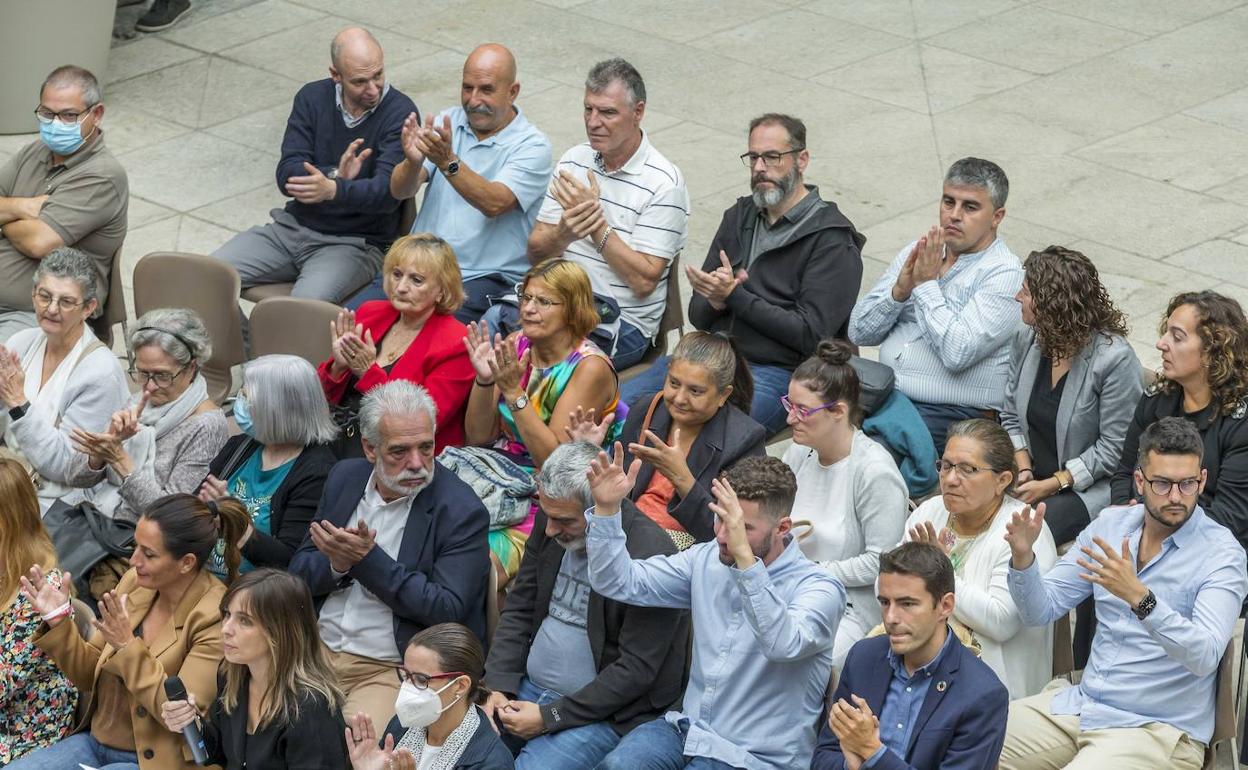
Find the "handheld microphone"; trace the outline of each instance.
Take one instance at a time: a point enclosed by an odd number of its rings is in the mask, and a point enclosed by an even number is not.
[[[183,728],[182,733],[190,749],[195,763],[199,765],[208,765],[206,750],[200,729],[197,722],[193,720]],[[187,690],[178,676],[171,676],[164,683],[164,688],[167,698],[172,701],[187,700],[188,696]]]

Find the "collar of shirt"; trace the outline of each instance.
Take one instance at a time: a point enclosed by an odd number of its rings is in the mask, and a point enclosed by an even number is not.
[[[335,83],[335,98],[336,106],[343,118],[345,125],[349,128],[354,128],[364,122],[380,105],[384,101],[390,90],[391,86],[388,82],[384,85],[382,94],[376,106],[365,111],[357,117],[351,116],[345,107],[342,96],[343,92],[341,83]]]
[[[1184,524],[1164,539],[1159,552],[1145,567],[1151,566],[1165,556],[1170,549],[1172,543],[1174,547],[1182,548],[1190,544],[1206,515],[1202,508],[1198,505]],[[1134,556],[1138,566],[1139,551],[1146,520],[1150,515],[1145,507],[1142,517],[1137,526],[1130,530],[1127,536],[1129,552]],[[1111,546],[1117,545],[1110,542]]]
[[[757,215],[761,224],[767,229],[772,229],[784,223],[797,224],[821,201],[818,188],[814,185],[804,185],[808,192],[804,197],[778,218],[775,223],[768,223],[766,209],[759,209]]]
[[[956,636],[951,629],[946,626],[946,638],[936,656],[928,663],[917,669],[911,674],[906,667],[904,661],[904,656],[898,655],[890,647],[887,656],[888,661],[894,672],[895,676],[904,681],[909,681],[923,676],[931,677],[950,647],[952,642],[956,641]]]
[[[499,131],[483,139],[478,139],[468,120],[467,112],[462,107],[452,112],[451,117],[453,131],[464,134],[464,146],[487,146],[499,144],[505,144],[515,135],[523,132],[528,128],[528,123],[519,106],[512,105],[516,113],[509,123]]]
[[[602,154],[596,151],[594,155],[594,162],[598,171],[605,175],[627,174],[636,175],[641,173],[650,151],[650,145],[647,133],[643,130],[640,144],[629,160],[618,169],[608,172],[605,166]]]

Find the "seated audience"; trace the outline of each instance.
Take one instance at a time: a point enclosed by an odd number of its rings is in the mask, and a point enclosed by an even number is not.
[[[1127,428],[1141,393],[1139,361],[1126,338],[1126,319],[1109,297],[1091,260],[1079,252],[1055,246],[1031,254],[1023,265],[1026,276],[1018,295],[1024,324],[1015,336],[1010,355],[1010,372],[1000,421],[1014,443],[1019,471],[1013,494],[1031,506],[1046,502],[1045,520],[1057,544],[1070,542],[1090,521],[1090,515],[1106,507],[1110,499],[1110,477],[1117,469]]]
[[[548,138],[528,121],[515,103],[520,91],[514,56],[506,47],[492,43],[476,47],[464,63],[460,106],[426,118],[423,128],[415,114],[409,115],[402,129],[403,160],[394,168],[390,183],[391,195],[400,200],[414,197],[425,184],[427,188],[411,232],[430,232],[446,240],[451,246],[464,275],[463,288],[466,299],[455,315],[461,322],[477,321],[490,306],[490,298],[511,292],[529,266],[525,248],[551,177],[552,153]],[[382,297],[382,281],[378,280],[351,300],[351,307]]]
[[[715,538],[713,514],[707,506],[711,502],[710,481],[744,456],[762,456],[765,452],[765,429],[748,416],[753,384],[748,366],[730,337],[717,333],[694,331],[681,338],[670,357],[662,390],[648,402],[633,403],[619,439],[626,449],[625,462],[637,457],[644,461],[629,498],[648,517],[664,528],[681,549]]]
[[[241,387],[233,405],[233,416],[242,433],[229,439],[212,461],[197,494],[205,502],[231,496],[246,505],[251,521],[241,546],[243,574],[259,567],[287,568],[296,550],[302,545],[320,500],[325,480],[336,459],[329,443],[338,435],[314,369],[307,361],[294,355],[270,354],[244,363]],[[218,577],[225,577],[223,542],[219,543],[209,566]]]
[[[797,490],[791,517],[809,523],[810,534],[799,543],[805,556],[821,565],[847,589],[846,615],[839,622],[833,652],[834,665],[840,669],[851,646],[881,622],[880,606],[875,594],[880,554],[902,541],[909,502],[905,483],[889,451],[862,432],[858,374],[850,364],[850,348],[844,341],[826,340],[820,343],[814,356],[798,366],[788,386],[788,394],[782,398],[793,433],[793,443],[782,458],[796,476]]]
[[[72,505],[83,500],[83,493],[66,484],[76,455],[71,436],[75,430],[106,431],[112,415],[124,406],[130,397],[120,365],[106,345],[97,339],[85,322],[98,308],[97,275],[89,257],[71,248],[59,248],[39,262],[35,270],[33,304],[37,311],[38,328],[21,330],[0,347],[0,397],[8,414],[0,419],[6,427],[2,438],[5,448],[23,457],[38,475],[40,507],[45,512],[59,498]]]
[[[101,126],[105,110],[97,77],[81,67],[68,65],[56,68],[42,84],[36,116],[40,127],[40,140],[24,146],[0,166],[0,343],[6,343],[17,331],[42,325],[43,307],[32,312],[25,291],[42,262],[61,247],[75,247],[88,256],[86,263],[94,275],[95,307],[102,308],[110,288],[121,292],[121,287],[109,287],[112,263],[126,235],[129,196],[127,174],[106,146]]]
[[[292,296],[340,302],[375,277],[384,253],[400,230],[400,204],[390,193],[390,176],[395,165],[403,159],[401,132],[405,118],[416,111],[415,103],[386,80],[381,46],[369,32],[356,26],[339,31],[331,45],[330,78],[307,83],[296,95],[287,123],[276,173],[277,188],[291,200],[283,208],[270,211],[273,221],[236,235],[213,253],[237,269],[244,289],[260,285],[294,282]]]
[[[1164,417],[1149,426],[1139,438],[1134,493],[1142,504],[1096,516],[1057,565],[1042,577],[1033,548],[1044,529],[1044,508],[1015,513],[1006,533],[1011,554],[1008,586],[1023,618],[1029,625],[1047,625],[1090,596],[1096,601],[1099,622],[1089,660],[1079,684],[1014,701],[1009,707],[1009,724],[1000,766],[1004,770],[1025,770],[1059,766],[1108,768],[1129,767],[1199,770],[1214,729],[1216,673],[1248,591],[1248,561],[1234,534],[1208,516],[1198,502],[1206,482],[1205,443],[1195,425],[1180,417]]]
[[[149,311],[139,318],[128,341],[131,361],[130,377],[142,387],[127,406],[114,414],[105,432],[93,432],[78,428],[70,435],[77,452],[70,460],[67,483],[84,489],[104,482],[92,495],[92,503],[110,518],[136,522],[141,512],[158,499],[174,493],[196,493],[211,461],[228,439],[228,423],[220,408],[208,397],[206,383],[199,366],[211,357],[211,338],[200,317],[191,310],[167,308]]]
[[[360,426],[365,457],[338,462],[327,478],[316,520],[310,525],[308,537],[289,563],[289,571],[307,581],[318,608],[320,634],[330,651],[330,662],[346,695],[344,714],[364,711],[377,723],[389,722],[399,687],[394,671],[411,636],[421,629],[442,622],[460,622],[484,639],[489,562],[487,536],[488,514],[472,489],[434,462],[436,406],[424,388],[399,379],[371,389],[360,406]]]
[[[1199,504],[1209,517],[1226,527],[1248,549],[1248,368],[1248,321],[1238,301],[1212,291],[1177,294],[1170,302],[1156,347],[1161,351],[1162,367],[1156,382],[1143,393],[1124,439],[1120,463],[1113,477],[1111,502],[1120,506],[1138,499],[1134,476],[1141,434],[1150,425],[1163,417],[1174,416],[1193,422],[1202,437],[1204,448],[1202,465],[1206,478],[1200,492]]]
[[[945,175],[938,225],[902,250],[872,289],[856,303],[849,321],[849,339],[857,345],[880,345],[879,360],[895,369],[897,387],[912,400],[930,430],[939,455],[943,450],[949,424],[981,416],[993,419],[1002,407],[1008,374],[1009,340],[1017,329],[1021,313],[1015,298],[1024,277],[1020,262],[996,233],[1004,215],[1009,186],[1005,173],[994,162],[968,157],[955,162]]]
[[[445,241],[426,232],[400,237],[387,253],[381,273],[386,299],[364,303],[355,314],[344,310],[331,328],[332,357],[320,365],[318,372],[328,400],[339,407],[357,415],[361,398],[374,386],[394,380],[407,380],[424,387],[437,406],[437,452],[446,446],[462,446],[464,416],[474,371],[462,341],[467,328],[452,315],[465,299],[456,254]],[[360,457],[357,429],[342,454]]]
[[[484,710],[504,728],[510,741],[522,747],[515,760],[518,768],[533,770],[579,770],[596,766],[633,727],[657,718],[679,701],[683,690],[689,640],[689,615],[678,610],[638,607],[603,597],[589,587],[585,511],[594,505],[585,471],[598,456],[599,446],[581,441],[558,446],[537,474],[541,512],[494,634],[487,663],[485,681],[492,689]],[[661,528],[626,500],[621,513],[629,557],[636,559],[677,553],[677,547]]]
[[[691,204],[681,171],[653,147],[641,126],[647,103],[645,83],[637,70],[622,58],[601,61],[589,70],[585,85],[584,120],[588,141],[571,148],[562,155],[528,241],[528,257],[535,265],[556,256],[579,263],[589,274],[595,293],[615,305],[610,315],[618,315],[618,324],[602,319],[615,338],[610,355],[618,369],[637,364],[654,341],[666,306],[668,280],[676,280],[668,268],[685,246]]]
[[[46,581],[59,590],[64,577],[57,567],[57,557],[51,540],[42,523],[34,486],[25,469],[13,459],[0,459],[0,768],[32,751],[67,738],[73,729],[79,695],[77,689],[46,653],[32,642],[42,623],[41,615],[34,607],[29,597],[19,591],[19,580],[32,565],[40,568]]]
[[[691,610],[693,627],[692,665],[681,708],[633,729],[598,767],[604,770],[645,768],[722,767],[781,770],[809,765],[831,669],[831,652],[837,625],[845,609],[845,591],[838,581],[803,555],[791,533],[791,510],[796,484],[792,473],[778,458],[745,457],[712,483],[717,538],[673,555],[631,560],[619,512],[622,501],[634,484],[641,460],[634,460],[625,472],[622,446],[616,445],[613,462],[601,453],[589,473],[594,504],[587,534],[591,588],[602,596],[633,605]]]
[[[940,548],[920,543],[908,543],[879,555],[878,598],[887,635],[858,641],[850,651],[811,765],[811,770],[844,770],[848,768],[878,768],[890,770],[994,770],[1004,738],[1009,694],[995,674],[956,638],[948,623],[955,606],[955,580],[950,561]]]
[[[565,259],[550,259],[530,269],[520,287],[520,331],[505,340],[496,334],[492,342],[484,323],[470,325],[466,343],[476,375],[465,418],[466,443],[491,446],[523,467],[538,469],[558,444],[568,440],[574,412],[578,408],[616,416],[602,442],[605,447],[618,436],[627,407],[620,402],[616,373],[608,356],[586,337],[598,322],[588,277],[581,265]],[[489,533],[490,547],[501,590],[518,569],[524,544],[534,524],[535,505],[523,523]]]
[[[306,583],[288,573],[271,569],[256,570],[234,582],[223,598],[221,632],[225,660],[217,682],[218,697],[209,705],[207,718],[202,721],[194,694],[183,700],[165,700],[161,705],[161,719],[169,730],[178,734],[193,721],[199,721],[208,762],[230,770],[341,770],[348,763],[341,709],[343,697],[317,631],[317,619]]]
[[[357,713],[346,733],[352,770],[412,770],[430,768],[453,770],[513,770],[513,759],[479,705],[489,693],[482,684],[484,673],[484,653],[477,634],[456,623],[442,623],[422,630],[411,638],[397,672],[402,683],[394,708],[396,715],[387,726],[383,744],[379,745],[373,721],[366,714]]]
[[[1009,690],[1012,699],[1037,694],[1052,676],[1052,627],[1026,627],[1006,583],[1010,552],[1003,536],[1013,514],[1028,506],[1007,493],[1016,474],[1012,443],[1002,427],[983,418],[951,424],[948,430],[948,441],[940,463],[940,495],[927,500],[906,519],[907,540],[937,544],[949,557],[955,570],[957,601],[952,617],[968,633],[982,660],[993,670]],[[1038,537],[1037,554],[1040,573],[1047,571],[1057,560],[1053,539],[1046,526]]]
[[[21,581],[22,590],[44,621],[33,640],[88,698],[86,729],[8,765],[9,770],[64,770],[84,764],[91,767],[137,767],[141,770],[195,769],[185,738],[168,730],[160,720],[161,705],[166,701],[164,686],[167,677],[177,676],[198,703],[211,704],[216,696],[216,675],[222,657],[221,604],[226,588],[204,568],[218,539],[225,537],[232,578],[240,557],[234,546],[246,527],[247,511],[235,500],[206,504],[188,494],[174,494],[157,501],[143,512],[135,531],[136,546],[127,572],[114,592],[106,593],[99,606],[100,616],[89,639],[82,639],[73,623],[68,579],[59,586],[46,581],[42,569],[35,565]]]
[[[865,240],[833,202],[822,200],[818,188],[803,181],[810,157],[806,147],[806,126],[799,118],[770,112],[750,121],[748,151],[740,157],[749,169],[752,195],[740,198],[724,214],[701,268],[691,264],[684,269],[693,292],[689,307],[689,320],[699,329],[732,333],[752,371],[755,387],[751,415],[772,434],[784,429],[786,414],[779,404],[794,369],[814,353],[821,338],[846,335],[846,324],[860,288],[863,267],[860,252]],[[624,396],[630,401],[659,387],[666,362],[660,359],[647,371],[627,384]]]

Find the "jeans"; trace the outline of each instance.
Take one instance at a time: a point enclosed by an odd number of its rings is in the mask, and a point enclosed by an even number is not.
[[[774,435],[786,427],[787,415],[779,399],[787,393],[791,372],[783,367],[750,363],[749,368],[753,377],[754,391],[750,413],[753,418],[767,429],[768,436]],[[620,386],[621,397],[630,407],[660,391],[664,386],[670,356],[662,356],[647,369]]]
[[[687,728],[670,724],[663,717],[638,726],[622,739],[617,747],[597,766],[597,770],[722,770],[734,770],[732,766],[721,761],[705,757],[688,757],[683,754],[683,749],[687,735]]]
[[[615,368],[619,371],[639,363],[651,345],[651,341],[638,329],[625,321],[621,320],[613,354],[611,358]]]
[[[77,770],[81,763],[101,770],[138,770],[137,755],[132,752],[113,749],[102,745],[88,732],[72,735],[56,743],[28,754],[7,766],[7,770]],[[182,765],[182,757],[178,756],[178,765]]]
[[[932,437],[938,459],[942,456],[946,442],[948,428],[953,424],[964,420],[987,417],[984,410],[970,407],[946,404],[935,404],[913,401],[915,407]]]
[[[607,722],[598,722],[535,737],[524,744],[515,761],[516,770],[582,770],[593,767],[611,752],[621,739]],[[537,687],[525,676],[521,681],[517,696],[519,700],[545,705],[562,697],[559,693]]]

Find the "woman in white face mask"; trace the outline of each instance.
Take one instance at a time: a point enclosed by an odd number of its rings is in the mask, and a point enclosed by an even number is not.
[[[402,683],[396,703],[396,715],[386,730],[384,743],[380,743],[371,720],[366,714],[358,713],[345,732],[353,770],[514,770],[511,753],[500,740],[488,717],[477,705],[488,693],[481,684],[484,668],[484,654],[479,641],[467,627],[453,623],[443,623],[426,628],[412,638],[405,652],[403,664],[396,671]]]

